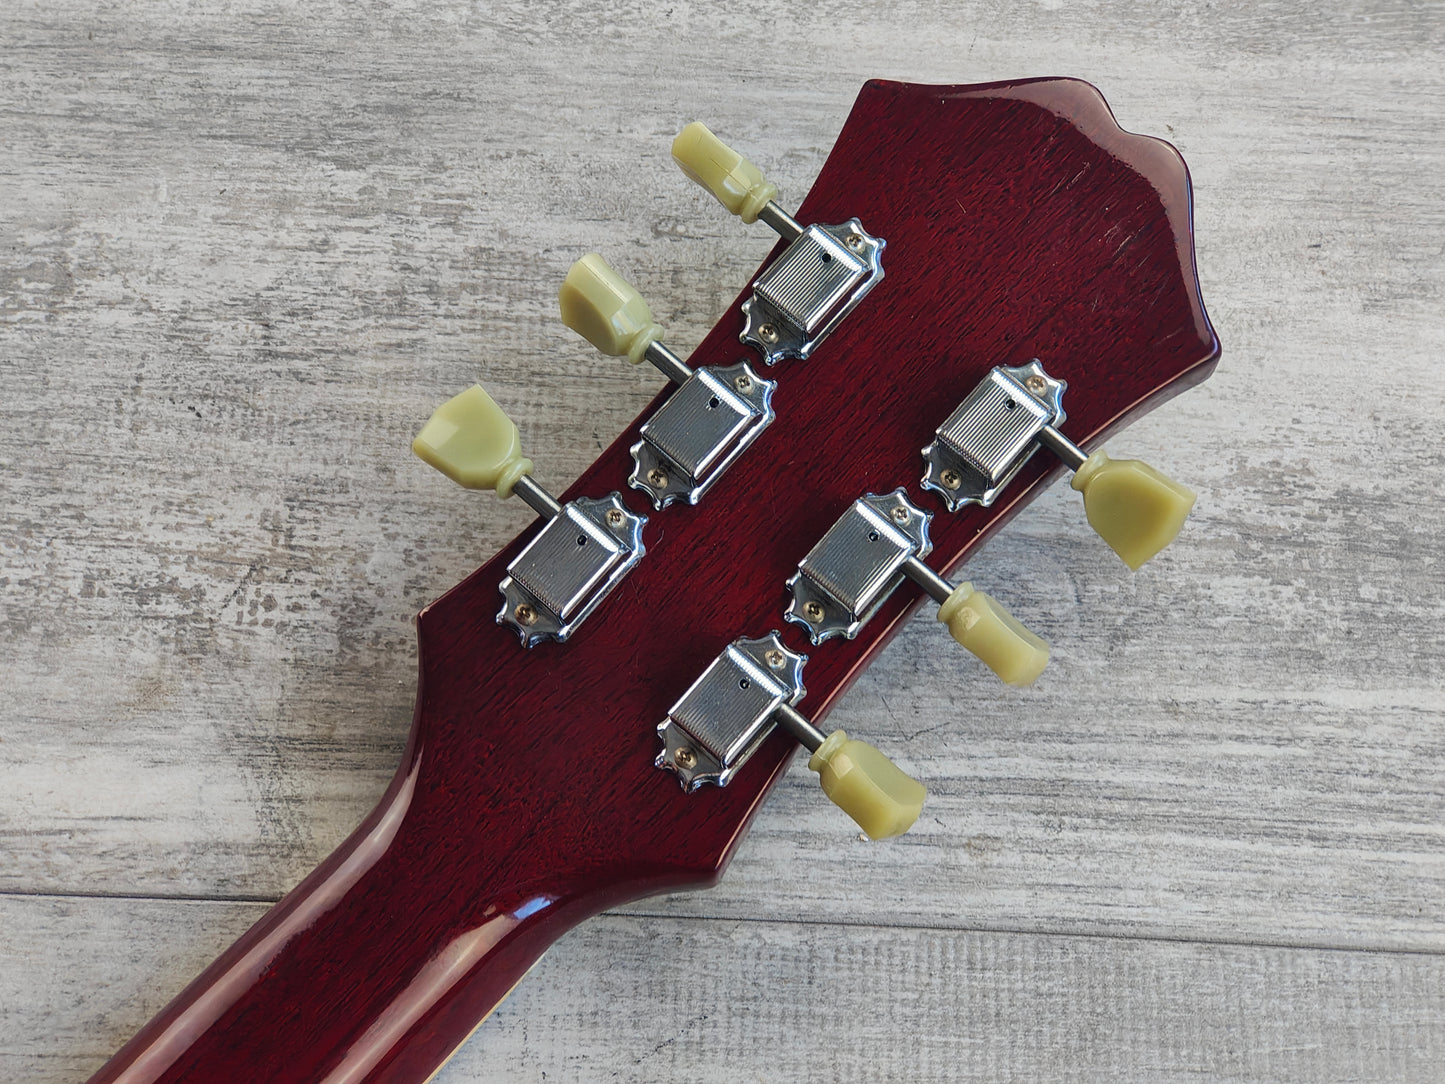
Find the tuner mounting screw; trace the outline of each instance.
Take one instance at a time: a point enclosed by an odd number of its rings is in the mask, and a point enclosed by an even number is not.
[[[909,513],[907,509],[901,506],[892,509],[891,516],[894,521],[901,524],[908,522],[909,518]]]
[[[678,767],[686,770],[694,767],[697,762],[697,755],[691,748],[685,747],[680,747],[675,752],[673,758],[675,763]]]
[[[779,335],[775,326],[770,323],[764,323],[759,327],[758,332],[760,338],[765,342],[772,344],[776,343],[779,339]]]
[[[752,380],[745,374],[738,376],[734,382],[737,389],[741,391],[748,391],[752,386]]]
[[[958,472],[952,469],[946,469],[940,473],[940,482],[948,490],[957,490],[961,484],[961,478]]]
[[[1047,389],[1047,383],[1043,377],[1036,375],[1030,375],[1024,382],[1026,389],[1033,395],[1043,395]]]
[[[517,606],[514,611],[514,617],[520,625],[527,626],[534,624],[537,619],[537,614],[534,608],[524,603]]]
[[[810,620],[816,622],[821,620],[824,615],[824,610],[822,605],[815,601],[809,601],[804,606],[804,612],[806,617]]]
[[[785,656],[781,651],[774,649],[766,652],[765,659],[769,667],[774,670],[781,669],[785,662]]]
[[[613,509],[608,511],[606,517],[608,524],[615,527],[621,525],[624,521],[624,514],[619,510]]]
[[[662,469],[654,467],[648,472],[647,477],[649,484],[656,488],[665,488],[669,481],[668,476]]]
[[[864,244],[862,236],[856,233],[852,233],[847,236],[846,241],[847,247],[854,252],[858,252],[862,251]]]

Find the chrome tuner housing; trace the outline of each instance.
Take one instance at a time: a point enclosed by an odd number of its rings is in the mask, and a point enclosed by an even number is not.
[[[1048,376],[1037,359],[1021,367],[994,367],[936,431],[936,440],[921,451],[926,461],[922,487],[938,493],[951,513],[972,502],[988,507],[1036,449],[1038,436],[1047,427],[1058,427],[1066,418],[1061,401],[1067,384]]]
[[[601,499],[580,498],[566,504],[508,566],[508,575],[498,584],[505,601],[496,621],[514,629],[528,649],[545,640],[565,641],[645,555],[641,531],[648,518],[629,511],[616,493]]]
[[[910,558],[927,556],[932,549],[928,528],[932,515],[911,504],[902,488],[885,495],[868,494],[853,503],[800,562],[797,571],[787,582],[793,597],[784,618],[805,628],[814,645],[836,637],[852,639],[882,603],[904,580],[903,565]]]
[[[771,716],[782,705],[796,705],[806,694],[801,675],[807,657],[787,650],[775,631],[759,639],[736,639],[710,664],[668,712],[668,718],[656,727],[663,746],[653,763],[677,776],[684,790],[692,791],[709,782],[724,787],[776,726]]]
[[[758,348],[766,364],[772,365],[785,358],[805,359],[883,277],[881,257],[886,242],[867,233],[856,218],[839,225],[813,225],[806,228],[753,282],[753,296],[741,306],[746,318],[740,341]]]
[[[759,377],[745,361],[729,367],[704,367],[695,370],[641,428],[641,440],[630,449],[636,464],[628,484],[647,493],[658,510],[680,499],[696,505],[708,489],[775,418],[770,402],[777,383]]]

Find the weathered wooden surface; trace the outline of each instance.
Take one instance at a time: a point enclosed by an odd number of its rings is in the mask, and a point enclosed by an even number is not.
[[[696,342],[769,246],[679,178],[666,154],[674,130],[698,116],[754,155],[790,194],[804,192],[865,77],[951,82],[1074,74],[1099,84],[1125,127],[1174,140],[1193,168],[1203,293],[1226,349],[1215,378],[1115,440],[1199,488],[1200,506],[1179,545],[1132,577],[1085,530],[1074,493],[1057,488],[1001,534],[969,572],[1054,643],[1054,663],[1033,691],[987,683],[926,620],[901,635],[832,720],[878,741],[932,788],[924,823],[898,844],[859,844],[796,768],[719,889],[635,906],[565,940],[439,1079],[832,1079],[895,1063],[894,1079],[1436,1080],[1445,1041],[1445,744],[1440,353],[1445,84],[1438,5],[1216,5],[1165,12],[1104,0],[1088,6],[836,4],[587,8],[563,3],[478,7],[438,0],[414,6],[260,8],[9,4],[0,15],[0,637],[0,1078],[57,1081],[83,1076],[352,828],[378,796],[399,755],[414,693],[411,615],[528,523],[526,509],[455,491],[405,454],[408,438],[438,399],[481,377],[519,422],[544,480],[571,479],[657,390],[656,374],[595,356],[555,319],[555,288],[572,258],[599,249],[640,285],[680,348]]]
[[[872,1080],[900,1084],[945,1080],[1360,1080],[1437,1084],[1445,1051],[1445,960],[1440,955],[1109,938],[608,915],[565,938],[439,1075],[442,1081],[800,1081]],[[174,935],[177,928],[204,928],[218,937],[237,935],[264,912],[264,904],[57,898],[44,912],[12,898],[0,901],[5,926],[35,940],[21,951],[28,967],[0,971],[0,998],[18,1008],[8,1013],[7,1080],[74,1079],[108,1053],[111,1021],[140,1021],[163,1004],[167,993],[135,982],[137,971],[204,967],[208,947]]]

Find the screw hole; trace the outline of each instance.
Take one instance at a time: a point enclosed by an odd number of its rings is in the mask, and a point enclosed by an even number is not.
[[[832,258],[831,253],[825,251],[821,255],[821,260],[823,263],[827,263],[831,262]]]
[[[577,545],[580,547],[585,546],[587,540],[585,535],[579,535],[577,538]]]
[[[714,396],[709,400],[708,409],[716,409],[720,404],[720,399]]]
[[[1015,401],[1011,399],[1006,399],[1005,404],[1006,408],[1010,410],[1016,409],[1017,405]]]
[[[750,680],[746,678],[739,679],[739,688],[743,690],[748,690],[751,686]]]
[[[868,535],[868,540],[871,542],[877,542],[879,539],[879,533],[876,531],[870,531]]]

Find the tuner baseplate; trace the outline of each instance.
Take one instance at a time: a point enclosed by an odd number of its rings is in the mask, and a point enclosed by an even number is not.
[[[746,321],[740,340],[759,349],[766,364],[772,365],[785,358],[805,359],[883,277],[881,257],[886,241],[868,234],[856,217],[839,225],[810,225],[754,280],[752,297],[741,305]]]
[[[806,694],[801,672],[808,657],[787,650],[775,631],[759,639],[736,639],[711,663],[668,712],[668,718],[656,727],[663,746],[653,763],[677,776],[684,790],[691,791],[709,782],[723,787],[776,727],[772,715],[782,705],[795,706]]]
[[[938,493],[951,513],[970,503],[989,506],[1034,452],[1037,439],[1046,427],[1058,427],[1066,418],[1061,401],[1068,384],[1050,377],[1036,359],[1021,367],[994,367],[936,431],[936,439],[922,450],[926,465],[922,487]]]
[[[759,377],[745,361],[734,366],[697,368],[640,429],[641,440],[631,448],[635,466],[628,484],[647,493],[658,510],[680,499],[695,506],[710,487],[774,419],[771,400],[776,383]]]
[[[505,601],[495,620],[517,632],[525,648],[546,640],[565,641],[645,555],[641,529],[648,519],[629,511],[616,493],[604,499],[579,498],[566,504],[508,566],[507,575],[498,585]]]
[[[909,558],[927,556],[932,550],[928,529],[931,516],[911,503],[902,488],[885,495],[868,494],[854,502],[800,562],[797,571],[787,582],[793,597],[784,618],[804,627],[815,645],[837,637],[851,639],[904,578],[902,567]]]

